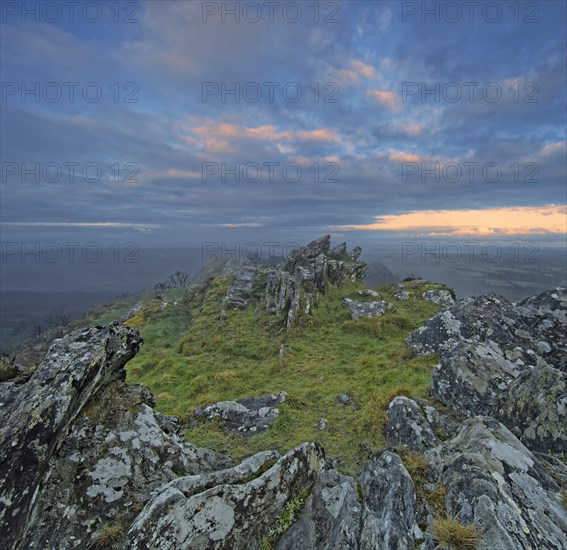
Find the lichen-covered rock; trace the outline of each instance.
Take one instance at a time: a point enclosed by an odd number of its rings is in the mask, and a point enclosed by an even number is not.
[[[498,402],[498,408],[491,414],[510,428],[519,439],[530,449],[567,453],[567,376],[561,371],[547,365],[542,364],[530,369],[523,371],[521,375],[511,383],[506,391],[501,393]]]
[[[395,298],[400,301],[404,301],[409,300],[410,296],[406,286],[402,284],[398,284],[400,285],[397,285],[397,291],[394,295]]]
[[[153,399],[146,387],[124,385],[124,365],[137,351],[142,341],[136,331],[117,323],[104,327],[89,327],[72,333],[53,343],[45,359],[28,382],[20,386],[0,383],[0,405],[3,421],[0,427],[0,488],[2,499],[0,533],[5,547],[44,548],[73,548],[93,541],[108,525],[126,521],[134,516],[148,498],[152,490],[177,477],[178,473],[197,473],[229,466],[233,461],[212,451],[198,448],[183,442],[174,419],[152,412]]]
[[[364,279],[367,271],[366,263],[357,261],[360,253],[356,248],[350,255],[346,251],[346,245],[341,245],[330,250],[330,236],[327,235],[304,246],[293,250],[287,259],[277,266],[263,269],[266,279],[265,301],[267,311],[274,313],[285,313],[285,327],[290,328],[295,324],[301,310],[308,314],[311,302],[305,289],[309,287],[313,288],[318,292],[324,293],[328,284],[339,286],[348,281],[352,282]]]
[[[386,451],[377,458],[366,463],[359,479],[364,503],[360,544],[360,549],[379,549],[386,548],[395,550],[412,549],[416,540],[423,537],[417,524],[415,514],[416,496],[414,483],[398,455]]]
[[[418,354],[441,353],[441,362],[432,374],[431,394],[453,409],[471,415],[490,415],[505,423],[520,439],[534,450],[564,452],[567,448],[567,392],[565,358],[567,354],[567,300],[565,288],[559,287],[515,304],[493,294],[464,300],[441,312],[409,336],[408,345]]]
[[[456,303],[450,291],[441,289],[433,289],[427,291],[422,294],[422,296],[425,300],[444,307],[448,307]]]
[[[276,550],[293,550],[307,548],[315,550],[334,550],[340,548],[356,549],[360,548],[360,536],[362,525],[362,513],[363,505],[360,500],[355,481],[352,477],[344,476],[334,470],[328,470],[319,475],[313,489],[311,496],[307,499],[303,512],[298,520],[281,539],[276,546]]]
[[[439,439],[417,403],[409,398],[402,396],[398,396],[389,404],[388,411],[388,420],[385,430],[385,435],[388,445],[392,447],[404,447],[416,452],[422,452],[426,449],[434,447],[441,443]]]
[[[491,294],[463,300],[436,315],[422,327],[413,332],[408,339],[408,344],[417,354],[442,353],[450,350],[463,340],[493,341],[503,350],[507,358],[521,365],[535,365],[537,355],[555,368],[567,372],[567,293],[567,287],[559,287],[527,299],[517,304],[512,304],[503,297]]]
[[[233,273],[234,280],[228,290],[223,303],[224,308],[235,310],[242,310],[248,307],[250,295],[257,272],[257,267],[251,264],[244,264],[236,266]]]
[[[238,483],[238,475],[231,477],[228,473],[217,474],[219,483],[201,492],[196,492],[193,487],[187,495],[179,487],[167,486],[154,497],[133,523],[125,537],[126,548],[143,550],[157,548],[161,550],[206,549],[225,549],[246,550],[258,547],[285,509],[287,504],[303,490],[311,488],[317,477],[325,468],[325,459],[321,447],[316,444],[304,444],[287,453],[265,472],[246,483]]]
[[[529,367],[521,366],[508,360],[499,346],[492,342],[485,343],[464,341],[442,356],[440,363],[433,373],[430,392],[446,405],[469,415],[490,415],[501,421],[511,429],[519,439],[534,450],[561,452],[567,451],[567,393],[566,374],[548,365],[543,359],[536,357],[537,364]]]
[[[195,410],[194,418],[195,422],[204,419],[209,420],[220,419],[226,432],[237,435],[252,436],[262,433],[271,427],[280,414],[277,406],[286,400],[287,394],[283,391],[278,393],[265,396],[243,398],[235,401],[224,401]]]
[[[320,475],[300,517],[279,542],[276,550],[294,550],[300,548],[308,548],[314,550],[333,550],[338,548],[368,550],[391,549],[395,550],[412,549],[416,539],[423,537],[416,523],[415,509],[416,497],[414,484],[398,455],[388,452],[384,452],[366,463],[358,480],[340,474],[334,469]]]
[[[0,535],[5,544],[9,547],[26,538],[30,529],[29,517],[33,515],[33,506],[37,499],[37,492],[46,473],[50,459],[66,436],[72,422],[93,395],[105,384],[124,377],[123,366],[135,353],[142,341],[138,333],[118,325],[111,325],[103,329],[94,327],[74,333],[54,342],[46,358],[26,384],[17,387],[12,383],[0,384],[0,413],[2,420],[0,427],[0,491],[4,506],[0,514]]]
[[[347,298],[343,298],[343,304],[350,312],[352,319],[357,320],[362,317],[372,317],[383,316],[392,306],[388,302],[384,301],[360,302]]]
[[[361,296],[369,296],[375,298],[380,298],[380,294],[377,292],[371,289],[363,289],[365,290],[361,290],[357,291],[357,294]]]
[[[445,500],[447,512],[466,524],[474,523],[482,535],[478,550],[554,549],[561,550],[567,547],[567,512],[561,501],[560,488],[552,475],[544,468],[542,464],[504,425],[489,417],[476,417],[465,422],[457,436],[453,440],[424,453],[438,481],[444,485],[446,493]]]

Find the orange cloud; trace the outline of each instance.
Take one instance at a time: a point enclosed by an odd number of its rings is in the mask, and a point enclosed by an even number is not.
[[[402,163],[409,162],[419,162],[423,158],[416,154],[399,151],[392,151],[388,154],[388,158],[390,161]]]
[[[207,142],[207,147],[213,150],[220,150],[228,147],[228,143],[227,139],[243,138],[248,139],[257,139],[265,141],[290,141],[298,139],[306,140],[329,141],[327,142],[338,141],[338,136],[335,130],[327,128],[320,128],[308,131],[280,130],[273,125],[264,125],[256,127],[252,127],[222,122],[209,121],[199,126],[193,127],[189,130],[203,138],[209,138],[216,141]],[[191,137],[186,141],[192,141]]]
[[[351,66],[355,72],[367,78],[372,78],[375,74],[373,67],[358,60],[353,59],[350,63]]]
[[[400,109],[400,101],[398,97],[395,92],[386,91],[378,90],[372,90],[367,92],[369,96],[376,100],[391,110],[396,111]]]
[[[567,207],[552,204],[540,207],[521,207],[491,208],[475,210],[436,210],[414,211],[395,215],[377,216],[374,223],[362,225],[339,226],[339,230],[401,231],[417,231],[434,236],[486,236],[536,234],[561,234],[567,232]]]

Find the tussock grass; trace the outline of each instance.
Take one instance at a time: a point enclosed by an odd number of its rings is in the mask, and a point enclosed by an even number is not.
[[[475,550],[481,538],[481,534],[477,527],[472,524],[466,525],[462,523],[455,517],[448,517],[442,518],[440,517],[433,520],[433,538],[438,544],[436,548],[443,550]]]

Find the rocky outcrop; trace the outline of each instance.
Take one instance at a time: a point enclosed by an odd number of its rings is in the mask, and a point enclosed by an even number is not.
[[[409,299],[410,298],[408,290],[406,286],[401,283],[397,285],[397,290],[394,296],[397,300],[401,301],[405,301]]]
[[[269,429],[281,413],[276,406],[285,401],[287,395],[285,391],[280,393],[266,396],[245,398],[234,401],[224,401],[202,408],[196,408],[194,415],[194,423],[204,420],[212,420],[219,419],[227,433],[237,435],[251,436],[259,434]]]
[[[491,550],[496,548],[504,550],[545,548],[559,550],[567,547],[567,512],[561,500],[560,486],[546,468],[545,464],[533,454],[502,424],[490,417],[476,417],[465,422],[456,437],[445,445],[438,446],[425,454],[432,471],[432,476],[445,488],[445,505],[448,513],[463,523],[476,525],[482,537],[478,546],[479,550]],[[557,467],[565,472],[565,465]]]
[[[45,548],[49,547],[68,548],[95,539],[108,525],[134,516],[147,499],[152,490],[177,477],[178,472],[198,473],[231,465],[230,459],[208,450],[197,448],[182,441],[175,419],[154,413],[152,395],[142,386],[124,385],[124,365],[136,352],[142,342],[138,333],[121,325],[113,324],[106,327],[91,327],[73,333],[53,343],[46,358],[27,383],[17,387],[13,383],[0,384],[0,408],[3,420],[0,430],[0,488],[3,506],[1,512],[0,531],[6,547]]]
[[[328,284],[339,286],[348,281],[352,282],[364,279],[367,269],[366,263],[357,261],[361,251],[357,246],[351,253],[347,253],[345,242],[330,250],[330,236],[327,235],[310,243],[304,247],[292,250],[287,259],[276,267],[265,270],[266,281],[265,302],[267,311],[278,314],[282,312],[285,316],[285,324],[289,329],[296,324],[298,317],[302,314],[308,315],[316,296],[317,292],[324,293]]]
[[[247,308],[249,304],[249,300],[257,270],[255,266],[250,264],[243,264],[236,267],[233,273],[234,280],[229,288],[225,297],[223,305],[225,309],[242,310]]]
[[[357,320],[362,317],[372,317],[383,316],[392,306],[388,302],[382,301],[376,301],[364,302],[356,301],[345,297],[343,304],[350,312],[352,319]]]
[[[399,456],[387,451],[370,460],[357,480],[340,474],[335,470],[327,471],[320,475],[306,504],[302,515],[276,546],[276,550],[294,550],[300,548],[332,550],[337,548],[362,549],[412,549],[417,537],[423,536],[416,522],[415,508],[416,497],[414,484]]]
[[[253,457],[250,462],[256,460],[256,465],[241,464],[240,471],[219,472],[209,481],[210,489],[201,483],[195,484],[182,479],[175,485],[166,486],[149,502],[128,531],[125,539],[128,548],[141,549],[159,548],[164,550],[195,549],[242,549],[258,548],[263,539],[267,537],[275,519],[283,513],[287,504],[302,491],[311,487],[317,476],[326,467],[322,449],[316,444],[303,444],[285,455],[264,473],[242,484],[243,475],[251,470],[257,472],[262,464],[271,456],[264,453],[259,457]]]
[[[423,293],[422,296],[425,300],[444,307],[448,307],[456,303],[450,291],[446,290],[432,289],[434,290],[429,290]]]
[[[388,422],[385,429],[385,436],[388,443],[391,447],[397,448],[404,447],[415,452],[421,452],[439,445],[441,442],[419,406],[416,402],[404,396],[400,396],[395,398],[389,405],[388,410]]]
[[[567,449],[567,389],[565,359],[567,352],[567,297],[565,288],[560,287],[515,304],[493,294],[465,300],[441,312],[409,337],[408,342],[411,348],[419,354],[434,352],[441,354],[441,360],[432,377],[431,393],[446,405],[471,415],[490,415],[505,423],[532,450],[563,452]]]

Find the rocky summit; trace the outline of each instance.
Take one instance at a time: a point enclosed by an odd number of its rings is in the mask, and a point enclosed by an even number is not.
[[[53,341],[43,360],[28,377],[0,382],[0,535],[3,548],[26,549],[118,548],[145,549],[251,549],[470,550],[567,549],[566,383],[567,288],[561,286],[515,304],[493,294],[458,301],[448,289],[420,280],[373,290],[361,286],[366,268],[356,247],[350,254],[344,244],[331,249],[328,236],[295,251],[279,265],[222,265],[192,287],[183,276],[159,287],[162,292],[182,284],[196,302],[190,321],[178,311],[181,305],[151,306],[139,300],[125,309],[146,328],[161,315],[180,323],[199,323],[198,312],[214,311],[221,326],[235,315],[276,315],[283,344],[275,346],[267,377],[275,381],[275,372],[287,372],[290,382],[258,396],[248,392],[253,382],[241,382],[240,396],[199,406],[182,419],[158,412],[152,392],[144,385],[127,383],[126,370],[149,344],[137,330],[122,322],[85,326]],[[355,342],[377,342],[376,350],[394,345],[390,337],[406,330],[407,347],[395,352],[396,361],[420,365],[434,358],[429,397],[409,397],[401,387],[386,398],[377,382],[369,399],[346,386],[344,375],[336,379],[322,366],[329,357],[314,358],[321,371],[301,380],[309,395],[329,384],[327,405],[314,411],[293,392],[291,366],[302,345],[317,354],[302,338],[310,330],[324,330],[331,350],[331,335],[346,334]],[[186,439],[182,427],[192,426],[185,434],[209,433],[238,445],[270,445],[272,429],[292,429],[303,410],[314,433],[327,438],[344,437],[341,424],[351,414],[378,409],[370,422],[384,421],[383,434],[374,448],[361,448],[365,457],[358,471],[346,473],[343,463],[316,441],[296,442],[284,451],[262,449],[237,459]],[[411,331],[403,311],[437,311],[421,326]],[[225,369],[216,377],[211,367],[201,381],[223,386],[236,375]],[[188,362],[196,361],[205,345],[190,339],[173,350],[178,354],[191,345]],[[365,355],[348,366],[351,377],[359,370],[378,368]],[[320,319],[330,320],[338,319],[334,334]],[[310,316],[314,325],[297,323]],[[228,344],[217,338],[214,349]],[[240,353],[238,338],[231,351]],[[214,286],[219,276],[229,282]]]

